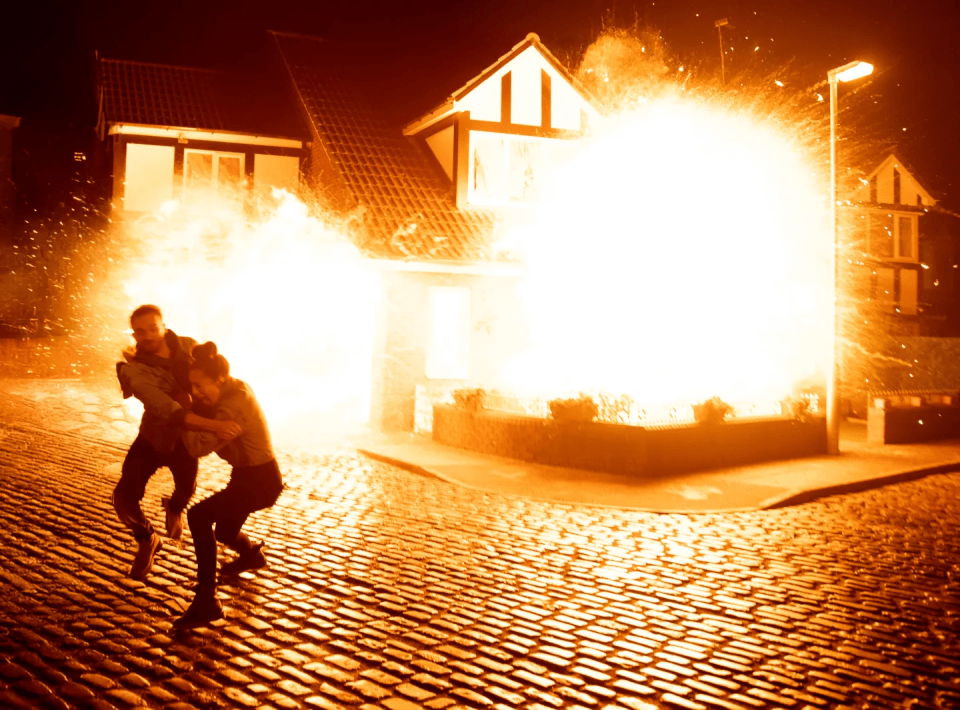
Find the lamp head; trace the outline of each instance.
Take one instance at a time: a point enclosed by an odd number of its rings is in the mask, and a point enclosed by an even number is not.
[[[847,82],[867,76],[872,73],[874,68],[872,64],[860,61],[853,61],[841,67],[828,71],[828,77],[831,82]]]

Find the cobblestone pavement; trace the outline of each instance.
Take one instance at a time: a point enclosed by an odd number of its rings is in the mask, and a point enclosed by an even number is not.
[[[146,585],[126,578],[134,546],[114,516],[108,499],[125,450],[118,442],[39,424],[64,399],[8,396],[0,402],[0,707],[161,708],[587,708],[960,708],[960,544],[954,529],[960,518],[960,474],[948,474],[790,509],[735,515],[666,516],[496,497],[392,468],[351,452],[281,457],[288,487],[275,508],[253,515],[248,530],[269,544],[271,567],[219,592],[228,618],[198,631],[174,635],[170,623],[188,603],[195,570],[189,536],[183,549],[167,542]],[[200,498],[225,485],[228,469],[206,458],[201,464]],[[148,488],[145,508],[159,522],[159,495],[171,489],[170,475],[160,472]]]

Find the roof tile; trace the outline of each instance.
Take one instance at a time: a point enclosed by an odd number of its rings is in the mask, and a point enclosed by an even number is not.
[[[360,207],[363,230],[360,246],[371,256],[404,259],[471,261],[491,260],[496,221],[495,212],[488,210],[460,210],[456,206],[450,182],[423,145],[403,136],[401,128],[389,125],[382,117],[371,91],[364,91],[363,76],[358,76],[352,50],[342,45],[311,38],[273,33],[316,134],[339,171],[342,181]]]

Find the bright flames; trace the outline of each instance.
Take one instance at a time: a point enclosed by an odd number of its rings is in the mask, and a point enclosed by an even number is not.
[[[629,396],[645,404],[694,403],[717,395],[729,402],[772,401],[790,393],[799,382],[822,375],[829,360],[832,298],[828,206],[805,149],[772,124],[701,99],[676,94],[649,102],[605,121],[542,191],[532,219],[514,225],[506,244],[524,260],[526,276],[520,289],[531,329],[529,346],[505,371],[504,387],[546,397],[585,390]]]
[[[287,444],[315,443],[329,434],[333,438],[368,422],[371,390],[371,360],[380,281],[369,263],[340,231],[310,215],[306,206],[290,194],[282,193],[278,204],[264,219],[251,222],[227,206],[194,208],[173,203],[127,230],[138,252],[129,259],[122,279],[128,313],[143,302],[160,305],[168,328],[201,341],[212,340],[231,363],[231,374],[251,384],[266,414],[275,438]]]

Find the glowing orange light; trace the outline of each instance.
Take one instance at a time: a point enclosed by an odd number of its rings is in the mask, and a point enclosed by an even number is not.
[[[522,255],[527,270],[521,293],[532,330],[530,348],[505,369],[503,386],[548,395],[571,391],[601,391],[629,395],[644,403],[696,402],[717,395],[731,402],[775,399],[790,393],[799,381],[822,375],[829,361],[831,317],[830,234],[827,202],[804,150],[777,127],[702,100],[676,96],[643,103],[609,120],[580,146],[574,157],[544,189],[533,219],[510,229],[506,246]]]
[[[209,203],[193,208],[170,202],[158,213],[130,227],[128,236],[138,247],[140,257],[131,259],[123,280],[126,304],[130,309],[142,303],[155,303],[163,309],[165,322],[179,334],[214,341],[231,363],[231,374],[252,384],[278,440],[303,444],[327,433],[336,434],[368,420],[375,311],[379,297],[379,280],[369,261],[335,228],[310,215],[304,203],[283,192],[277,206],[262,220],[250,222],[234,209]]]

